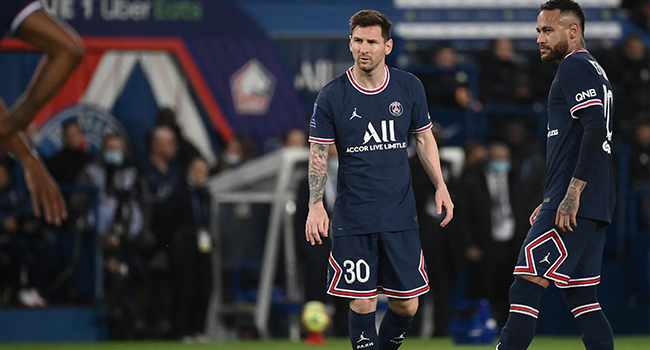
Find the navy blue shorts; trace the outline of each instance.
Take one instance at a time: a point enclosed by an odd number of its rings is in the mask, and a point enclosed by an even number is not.
[[[517,264],[514,270],[514,275],[527,275],[543,277],[553,281],[560,288],[566,288],[597,285],[600,281],[601,266],[607,225],[605,223],[578,217],[577,226],[573,228],[573,232],[562,232],[555,224],[556,211],[544,210],[539,213],[522,246]]]
[[[390,297],[405,299],[416,297],[425,293],[429,290],[429,283],[426,266],[417,229],[398,232],[383,232],[363,235],[343,236],[333,237],[332,246],[329,261],[327,293],[335,296],[358,299],[377,297],[379,291]]]

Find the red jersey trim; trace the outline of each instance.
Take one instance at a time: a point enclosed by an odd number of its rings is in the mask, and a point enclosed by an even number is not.
[[[585,49],[578,49],[576,50],[575,50],[565,56],[565,59],[570,56],[574,55],[574,54],[582,52],[589,53],[589,51]]]
[[[430,121],[427,125],[418,129],[410,129],[409,132],[413,134],[415,134],[425,132],[431,129],[432,129],[433,125]]]
[[[390,80],[390,73],[388,67],[385,64],[384,67],[385,75],[384,80],[378,88],[374,89],[369,89],[365,88],[358,83],[352,74],[352,70],[354,66],[349,68],[346,72],[348,79],[353,86],[360,92],[369,95],[374,95],[382,92],[387,86]]]
[[[570,113],[573,118],[576,119],[574,115],[574,113],[578,110],[589,107],[597,105],[602,107],[603,105],[602,101],[598,99],[593,99],[581,103],[577,105],[570,109]]]
[[[334,144],[334,139],[323,138],[313,137],[309,137],[308,141],[312,143],[327,144]]]

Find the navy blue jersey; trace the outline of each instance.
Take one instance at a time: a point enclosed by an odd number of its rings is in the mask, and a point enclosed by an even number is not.
[[[36,10],[41,8],[41,5],[39,1],[29,0],[2,0],[0,3],[0,29],[1,31],[0,38],[8,33],[13,34],[22,21],[30,14]]]
[[[604,70],[587,50],[576,50],[568,55],[560,64],[549,93],[548,104],[548,121],[546,173],[546,184],[542,209],[556,210],[565,195],[577,163],[584,128],[575,113],[580,109],[594,107],[599,109],[603,116],[602,121],[607,129],[607,135],[597,149],[584,151],[597,153],[597,161],[593,171],[586,180],[587,184],[580,197],[580,205],[577,215],[585,218],[611,222],[615,201],[614,176],[611,151],[613,108],[614,103],[611,85]]]
[[[371,90],[364,88],[356,82],[352,74],[352,68],[326,85],[317,97],[310,126],[310,142],[336,145],[339,158],[339,167],[337,179],[337,194],[332,222],[333,236],[361,234],[388,231],[400,231],[418,228],[407,150],[410,133],[418,133],[430,130],[432,125],[429,117],[424,88],[419,80],[414,75],[397,69],[385,67],[385,80],[379,88]]]

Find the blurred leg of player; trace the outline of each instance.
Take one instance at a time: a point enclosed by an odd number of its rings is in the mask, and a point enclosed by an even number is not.
[[[40,217],[42,206],[44,217],[47,222],[59,225],[67,216],[64,200],[57,186],[36,153],[28,146],[28,142],[21,130],[31,122],[37,113],[61,87],[82,59],[84,48],[78,35],[70,28],[49,15],[35,2],[22,11],[32,11],[28,8],[35,8],[18,26],[15,36],[44,52],[44,57],[25,92],[8,111],[4,106],[4,102],[0,103],[0,144],[17,158],[25,170],[25,179],[31,196],[34,213]]]

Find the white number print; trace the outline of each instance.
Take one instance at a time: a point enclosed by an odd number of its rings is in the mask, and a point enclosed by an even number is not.
[[[603,142],[602,149],[609,154],[611,154],[611,150],[612,134],[610,119],[611,115],[611,110],[613,102],[613,95],[612,91],[608,89],[606,85],[603,84],[603,93],[604,91],[603,99],[604,99],[603,103],[604,115],[607,131],[607,140]]]
[[[596,70],[597,73],[605,78],[605,79],[609,81],[607,75],[604,70],[600,65],[599,63],[595,61],[589,60],[589,61],[593,66]]]
[[[344,260],[343,265],[346,272],[344,276],[346,283],[351,284],[357,281],[361,283],[365,283],[369,280],[370,274],[370,268],[368,264],[362,258],[355,263],[350,260]]]

